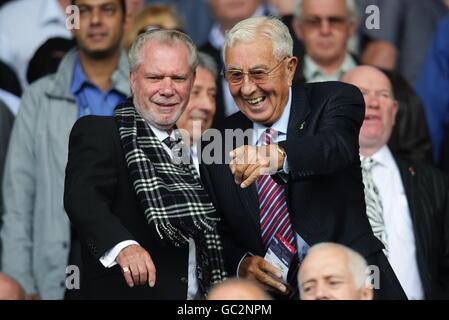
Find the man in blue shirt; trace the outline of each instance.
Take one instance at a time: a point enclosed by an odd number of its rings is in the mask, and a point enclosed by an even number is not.
[[[28,298],[63,299],[66,289],[79,289],[77,278],[66,282],[66,273],[77,277],[77,266],[67,269],[68,261],[79,261],[75,257],[76,249],[68,218],[64,211],[63,202],[64,179],[68,153],[68,142],[70,130],[77,119],[87,114],[112,115],[115,106],[129,95],[128,66],[125,54],[121,50],[121,42],[126,14],[124,0],[76,0],[71,2],[79,7],[80,15],[80,28],[72,31],[79,47],[67,53],[55,74],[47,76],[33,83],[24,93],[19,112],[11,136],[4,174],[4,223],[0,234],[3,243],[2,262],[2,270],[17,279],[24,288]],[[77,294],[78,290],[66,290]]]

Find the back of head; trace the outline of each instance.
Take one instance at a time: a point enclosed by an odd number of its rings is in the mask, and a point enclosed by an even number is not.
[[[224,53],[225,54],[227,48],[233,47],[236,42],[250,42],[256,39],[256,37],[261,36],[265,37],[271,41],[273,46],[273,54],[277,59],[281,59],[286,56],[292,56],[293,52],[293,41],[286,25],[276,17],[253,17],[241,21],[234,26],[225,36]]]
[[[310,248],[302,264],[298,273],[298,285],[301,299],[325,299],[336,300],[342,299],[351,300],[372,299],[372,290],[367,281],[367,265],[366,261],[360,254],[345,246],[334,243],[319,243]]]
[[[24,291],[19,283],[15,280],[4,273],[0,273],[0,300],[24,300],[25,296]]]
[[[271,297],[260,287],[254,282],[244,279],[230,278],[212,288],[208,296],[208,300],[271,300]]]

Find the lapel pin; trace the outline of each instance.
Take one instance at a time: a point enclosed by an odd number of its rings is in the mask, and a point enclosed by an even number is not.
[[[305,123],[307,122],[303,121],[300,125],[299,130],[303,130],[305,126]]]
[[[408,169],[411,175],[414,176],[416,173],[414,168],[412,167],[414,166],[410,166]]]

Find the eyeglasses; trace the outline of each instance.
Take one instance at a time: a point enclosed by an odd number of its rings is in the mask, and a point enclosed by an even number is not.
[[[311,16],[309,17],[304,17],[303,20],[304,25],[311,28],[320,28],[322,25],[323,21],[327,21],[330,27],[333,28],[338,28],[342,27],[348,22],[348,18],[343,16],[335,16],[323,17],[315,16]]]
[[[223,76],[229,84],[236,85],[241,84],[245,76],[247,74],[253,83],[260,84],[265,83],[268,79],[271,73],[273,73],[282,63],[286,59],[290,57],[286,56],[275,66],[271,69],[267,71],[263,69],[258,68],[249,70],[245,72],[237,69],[223,70],[222,73]]]

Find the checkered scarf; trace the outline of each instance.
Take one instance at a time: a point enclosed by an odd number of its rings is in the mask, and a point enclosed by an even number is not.
[[[175,246],[187,245],[189,236],[195,240],[197,255],[197,263],[200,268],[199,281],[206,293],[209,286],[221,281],[226,277],[222,257],[222,244],[216,226],[219,219],[207,193],[204,189],[196,169],[192,163],[186,164],[174,164],[160,142],[146,122],[136,110],[132,102],[128,100],[116,108],[115,115],[126,160],[137,196],[141,203],[148,223],[154,225],[161,239],[165,239]]]

